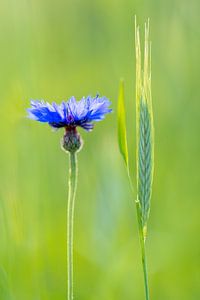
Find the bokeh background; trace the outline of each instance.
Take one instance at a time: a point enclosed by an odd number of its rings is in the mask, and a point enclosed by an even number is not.
[[[80,130],[85,142],[83,150],[79,154],[79,178],[75,211],[75,300],[99,300],[144,299],[143,280],[135,209],[123,162],[118,151],[116,117],[118,86],[120,76],[125,78],[129,146],[132,174],[135,178],[135,92],[134,17],[136,13],[142,31],[146,19],[150,17],[152,48],[152,84],[155,127],[155,175],[147,245],[151,298],[155,300],[200,300],[200,241],[199,237],[200,217],[200,178],[199,163],[200,141],[199,137],[200,121],[200,38],[199,1],[173,0],[164,1],[124,0],[0,0],[0,8],[0,171],[0,300],[66,300],[66,225],[68,157],[60,148],[60,139],[63,132],[52,133],[49,127],[26,119],[26,109],[31,98],[60,101],[74,95],[79,98],[85,95],[99,93],[110,98],[114,112],[96,126],[92,133],[86,133]]]

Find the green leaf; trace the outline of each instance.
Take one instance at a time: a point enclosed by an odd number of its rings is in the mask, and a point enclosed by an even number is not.
[[[124,82],[122,79],[120,82],[119,96],[118,99],[118,141],[120,152],[125,162],[127,169],[129,170],[128,150],[127,142],[126,125],[126,114],[125,109],[124,90]]]

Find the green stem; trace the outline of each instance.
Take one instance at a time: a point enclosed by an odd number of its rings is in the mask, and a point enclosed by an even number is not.
[[[138,219],[139,233],[141,249],[142,262],[143,268],[144,279],[145,291],[146,300],[149,300],[150,298],[149,294],[148,279],[147,262],[146,254],[145,243],[145,238],[142,223],[141,217],[141,213],[140,209],[139,200],[137,200],[136,201],[137,219]]]
[[[68,201],[67,222],[67,260],[68,268],[67,266],[68,278],[68,300],[73,300],[73,235],[74,215],[74,206],[76,190],[77,178],[77,162],[76,153],[74,152],[70,152],[69,155],[69,165],[70,163],[69,172],[69,182]]]
[[[146,300],[149,300],[150,298],[149,294],[148,279],[147,261],[145,245],[145,241],[146,235],[145,237],[144,233],[141,216],[140,204],[138,199],[134,202],[136,203],[136,207],[138,224],[139,234],[141,250],[142,262],[144,278],[145,292]],[[135,197],[135,193],[131,177],[130,178],[130,173],[128,168],[127,167],[127,172],[130,185],[133,196],[134,197]]]

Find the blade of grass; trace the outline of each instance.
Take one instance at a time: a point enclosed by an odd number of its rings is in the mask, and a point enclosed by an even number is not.
[[[145,244],[147,232],[147,223],[149,215],[151,194],[153,177],[153,138],[153,118],[151,92],[151,57],[149,37],[149,20],[145,27],[144,59],[143,71],[142,69],[141,58],[140,35],[139,28],[137,25],[135,19],[135,35],[136,69],[136,141],[136,152],[137,174],[137,198],[136,203],[138,222],[141,250],[142,261],[144,277],[145,291],[146,300],[150,300],[148,282],[147,262]]]
[[[121,79],[120,84],[118,102],[118,141],[120,152],[124,160],[128,173],[129,175],[129,167],[128,148],[127,142],[126,123],[126,115],[125,106],[124,87],[124,80]]]

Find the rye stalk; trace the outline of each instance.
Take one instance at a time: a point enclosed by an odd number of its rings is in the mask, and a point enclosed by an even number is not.
[[[153,116],[151,90],[151,54],[149,38],[149,20],[145,27],[144,57],[143,68],[142,67],[141,51],[139,26],[138,28],[135,20],[135,43],[136,65],[136,167],[136,179],[137,183],[136,187],[136,191],[134,190],[130,173],[128,154],[126,127],[125,103],[124,98],[124,84],[121,82],[118,104],[118,132],[119,148],[125,162],[126,167],[136,206],[139,235],[141,250],[141,254],[144,278],[145,296],[146,300],[150,300],[149,291],[146,249],[147,227],[147,222],[149,217],[151,193],[152,193],[153,174],[154,164],[154,139]]]
[[[149,36],[149,21],[145,26],[144,60],[143,71],[141,65],[141,56],[140,37],[139,28],[135,21],[135,30],[136,76],[136,139],[137,137],[136,146],[137,179],[137,198],[136,202],[139,232],[140,238],[142,262],[143,268],[146,300],[150,299],[149,293],[147,263],[145,244],[147,235],[147,223],[149,215],[153,176],[153,118],[151,92],[151,58]]]

